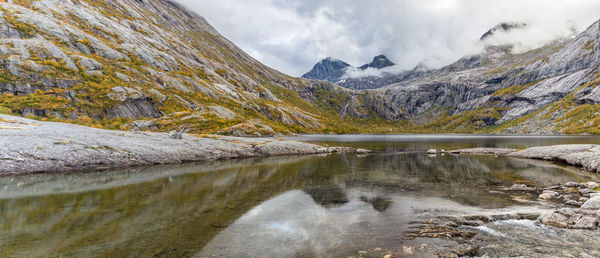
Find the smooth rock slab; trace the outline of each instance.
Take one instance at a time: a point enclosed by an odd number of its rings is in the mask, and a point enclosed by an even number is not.
[[[570,145],[563,145],[545,146],[528,148],[508,155],[510,157],[536,159],[538,159],[563,162],[570,165],[579,166],[589,171],[596,172],[600,172],[600,145],[584,144],[574,144]]]
[[[163,164],[236,158],[282,155],[331,153],[335,150],[313,144],[291,141],[282,141],[272,138],[254,138],[222,137],[218,136],[203,138],[185,134],[181,140],[171,139],[167,133],[159,133],[112,131],[62,123],[42,122],[0,114],[0,175],[7,174],[42,173],[79,170],[91,170],[144,165]],[[339,148],[336,152],[352,151],[348,148]]]

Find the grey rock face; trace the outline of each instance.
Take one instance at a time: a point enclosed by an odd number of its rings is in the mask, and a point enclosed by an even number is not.
[[[120,103],[106,110],[106,117],[110,119],[115,118],[131,118],[135,119],[140,118],[157,118],[161,116],[160,112],[152,102],[152,99],[145,94],[137,90],[131,88],[118,86],[113,88],[111,92],[107,95],[112,99],[120,102]]]
[[[7,57],[0,64],[8,73],[0,85],[0,93],[7,93],[23,97],[38,90],[62,94],[58,96],[72,101],[64,107],[75,111],[42,110],[38,112],[64,117],[88,116],[97,119],[128,118],[155,118],[161,116],[166,120],[172,121],[177,118],[158,112],[157,107],[167,106],[174,111],[193,113],[204,107],[215,106],[209,103],[218,103],[222,106],[233,107],[229,111],[221,109],[209,111],[227,119],[234,117],[233,111],[246,110],[257,113],[274,110],[283,114],[270,117],[275,121],[307,128],[315,128],[323,125],[321,110],[311,108],[293,108],[300,103],[293,103],[287,98],[279,99],[284,94],[292,94],[296,90],[304,100],[310,101],[331,91],[342,96],[342,89],[331,84],[289,77],[258,62],[222,36],[201,17],[172,1],[154,0],[137,1],[133,0],[108,1],[106,5],[98,3],[82,4],[76,1],[39,0],[26,4],[16,1],[2,4],[3,10],[0,14],[0,52]],[[116,87],[133,89],[140,94],[127,89],[122,92],[115,88],[106,99],[106,88]],[[15,27],[8,18],[26,25]],[[107,15],[107,13],[121,13],[125,16]],[[124,16],[135,18],[133,22]],[[67,91],[55,91],[56,87]]]

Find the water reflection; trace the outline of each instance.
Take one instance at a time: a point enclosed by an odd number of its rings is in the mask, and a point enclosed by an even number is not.
[[[592,175],[547,164],[541,165],[528,161],[489,157],[441,156],[429,157],[421,153],[388,154],[383,153],[364,157],[346,155],[279,157],[128,169],[124,170],[54,175],[40,175],[0,178],[0,256],[23,256],[28,257],[51,256],[176,256],[209,255],[240,256],[346,255],[360,248],[398,248],[404,228],[414,219],[430,216],[440,209],[447,213],[486,209],[514,209],[516,203],[508,197],[489,193],[494,186],[525,182],[533,184],[546,185],[569,181],[589,181]]]

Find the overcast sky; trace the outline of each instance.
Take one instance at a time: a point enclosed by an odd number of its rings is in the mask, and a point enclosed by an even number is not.
[[[449,64],[463,56],[477,52],[477,41],[484,32],[498,23],[506,21],[517,21],[529,23],[531,31],[518,35],[518,40],[525,41],[524,46],[534,47],[561,35],[567,35],[571,26],[581,31],[600,18],[600,1],[592,0],[390,0],[176,0],[207,19],[218,31],[261,62],[290,75],[299,76],[311,69],[313,65],[321,59],[328,56],[339,58],[355,66],[370,62],[375,55],[385,54],[402,69],[409,69],[422,62],[433,68]]]

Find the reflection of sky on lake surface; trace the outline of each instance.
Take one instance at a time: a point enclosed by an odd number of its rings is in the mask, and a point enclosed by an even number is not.
[[[399,251],[402,235],[414,221],[430,219],[441,215],[448,216],[452,215],[529,212],[540,213],[546,210],[535,207],[512,206],[511,208],[497,209],[493,211],[459,204],[449,200],[432,197],[421,197],[398,193],[388,197],[392,203],[389,208],[382,212],[375,210],[372,205],[361,200],[360,196],[381,194],[367,189],[352,188],[348,190],[349,202],[341,206],[326,208],[320,205],[303,191],[295,190],[287,192],[264,202],[251,210],[215,237],[197,256],[202,257],[288,257],[305,255],[308,249],[311,256],[336,257],[355,254],[359,250],[368,250],[379,247],[389,251]]]
[[[380,253],[369,253],[380,257],[387,251],[401,252],[402,245],[433,241],[437,245],[444,244],[442,240],[405,240],[404,233],[414,222],[442,215],[514,213],[520,211],[540,212],[536,207],[523,207],[509,196],[489,192],[499,187],[520,183],[544,186],[571,181],[600,181],[595,174],[546,162],[487,156],[426,155],[422,152],[403,152],[403,150],[423,150],[430,148],[524,145],[543,143],[568,143],[575,140],[598,138],[509,138],[508,142],[497,137],[465,140],[455,136],[434,140],[394,141],[381,136],[377,142],[335,142],[339,137],[333,136],[328,143],[375,149],[381,151],[364,157],[350,154],[276,157],[217,161],[194,164],[144,167],[94,172],[0,177],[0,257],[72,256],[79,257],[91,254],[107,257],[151,256],[185,257],[218,254],[229,256],[324,256],[329,257],[356,256],[358,251],[381,248]],[[509,235],[505,226],[487,225],[491,229]]]

